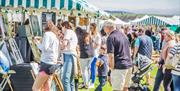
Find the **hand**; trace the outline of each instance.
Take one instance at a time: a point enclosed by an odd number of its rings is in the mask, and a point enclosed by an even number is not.
[[[161,66],[163,65],[158,63],[155,65],[159,68],[163,67]]]
[[[98,59],[96,62],[96,66],[99,67],[101,67],[102,64],[101,63]]]
[[[63,64],[65,62],[61,61],[57,61],[57,64]]]
[[[40,44],[40,40],[38,38],[34,37],[33,42],[34,40],[35,44]]]

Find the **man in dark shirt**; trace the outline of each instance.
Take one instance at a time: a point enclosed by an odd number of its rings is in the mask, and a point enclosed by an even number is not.
[[[113,22],[107,21],[106,23],[105,21],[104,28],[105,32],[109,35],[107,39],[107,51],[109,60],[109,64],[111,71],[111,79],[112,87],[114,91],[120,91],[124,90],[124,91],[128,90],[128,86],[131,79],[132,63],[131,57],[130,54],[130,47],[129,49],[130,44],[128,39],[125,34],[118,30],[115,30],[115,26]]]

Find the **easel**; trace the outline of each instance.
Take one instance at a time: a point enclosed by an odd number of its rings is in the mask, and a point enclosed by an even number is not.
[[[11,90],[12,91],[13,91],[13,88],[12,88],[10,79],[11,75],[17,73],[13,70],[9,70],[8,72],[4,74],[2,73],[0,73],[1,74],[3,79],[0,84],[0,91],[3,91],[6,85],[8,84]],[[7,36],[6,38],[5,31],[6,28],[4,24],[6,21],[6,23],[8,22],[3,19],[3,15],[6,15],[2,13],[1,15],[0,13],[0,19],[1,17],[0,21],[1,19],[0,24],[0,31],[2,34],[2,36],[0,35],[2,39],[1,38],[0,41],[1,39],[1,43],[3,39],[3,41],[6,40]],[[7,35],[10,36],[10,34]],[[0,70],[2,70],[1,67]],[[8,30],[7,32],[9,33]],[[15,44],[14,46],[16,46]]]
[[[12,88],[10,79],[11,75],[17,73],[13,70],[10,70],[10,72],[9,70],[7,74],[2,74],[2,78],[3,78],[2,82],[0,84],[0,91],[3,91],[7,83],[8,83],[9,86],[11,91],[13,91],[13,88]],[[0,74],[1,74],[1,73],[0,72]]]
[[[53,74],[53,79],[55,83],[58,90],[59,91],[64,91],[64,89],[62,83],[57,74]]]

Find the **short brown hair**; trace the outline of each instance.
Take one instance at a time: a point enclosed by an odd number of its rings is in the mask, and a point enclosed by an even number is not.
[[[61,24],[63,28],[64,27],[67,29],[72,29],[72,28],[71,24],[67,21],[66,21]]]

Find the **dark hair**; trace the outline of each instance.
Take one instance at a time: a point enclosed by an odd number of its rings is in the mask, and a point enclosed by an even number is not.
[[[101,36],[106,36],[107,35],[104,30],[103,27],[100,32],[101,34]]]
[[[85,38],[90,36],[89,33],[85,32],[83,36],[83,42],[85,42]]]
[[[61,24],[63,28],[64,27],[67,29],[72,29],[72,28],[71,24],[67,21],[66,21]]]
[[[105,52],[107,48],[105,46],[101,46],[100,49],[103,49]]]
[[[97,25],[95,23],[91,23],[90,26],[93,26],[95,29]]]
[[[75,32],[77,35],[78,36],[83,36],[84,32],[85,34],[85,29],[84,31],[81,27],[77,27],[75,30]]]
[[[141,28],[137,30],[139,31],[137,32],[143,32],[144,34],[144,30]]]
[[[133,32],[132,34],[136,39],[138,36],[137,32]]]
[[[145,36],[146,35],[150,37],[152,36],[152,32],[150,30],[146,30],[145,32]]]

